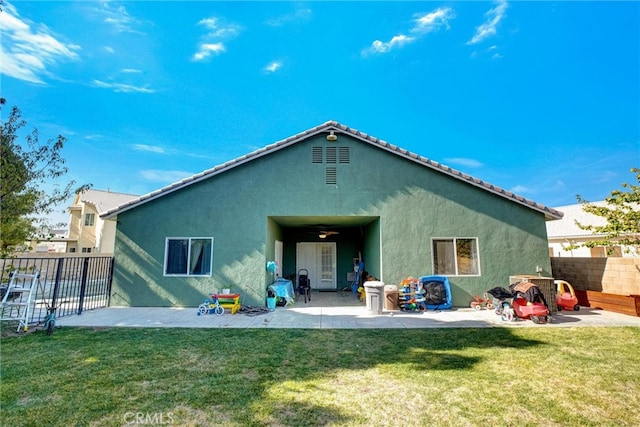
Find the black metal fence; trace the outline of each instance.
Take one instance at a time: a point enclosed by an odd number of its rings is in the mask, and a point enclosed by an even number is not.
[[[84,311],[109,306],[113,269],[113,257],[101,256],[71,256],[66,255],[58,257],[50,256],[44,257],[14,258],[0,259],[0,283],[4,288],[9,283],[11,273],[17,269],[21,272],[31,272],[37,268],[40,273],[40,279],[36,289],[32,291],[32,310],[29,316],[29,323],[40,323],[44,321],[48,307],[56,307],[56,317],[62,317],[76,314],[80,314]]]

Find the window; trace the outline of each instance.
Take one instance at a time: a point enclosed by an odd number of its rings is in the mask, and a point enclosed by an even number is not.
[[[85,218],[84,225],[87,226],[93,226],[94,224],[95,218],[95,214],[93,213],[87,213],[86,215],[85,213]]]
[[[335,247],[332,245],[322,245],[319,247],[320,251],[321,281],[333,281],[334,261],[334,253]]]
[[[621,246],[613,246],[609,248],[607,254],[608,257],[622,257],[622,250]]]
[[[189,276],[210,276],[212,260],[213,242],[213,238],[167,238],[165,250],[165,260],[164,275]]]
[[[622,257],[622,250],[620,246],[614,246],[608,247],[599,246],[590,248],[590,256],[595,258],[596,257]]]
[[[82,253],[90,253],[92,252],[92,248],[88,247],[83,247],[81,250]]]
[[[446,239],[432,239],[433,251],[433,256],[434,274],[441,275],[454,275],[458,276],[473,275],[479,275],[479,269],[478,246],[476,238],[450,238]]]

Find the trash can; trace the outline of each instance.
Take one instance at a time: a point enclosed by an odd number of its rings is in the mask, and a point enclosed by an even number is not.
[[[399,310],[399,304],[398,300],[399,296],[399,292],[396,285],[384,285],[384,310],[387,311]]]
[[[368,281],[364,283],[366,302],[366,308],[369,314],[381,314],[383,307],[383,293],[384,283],[379,281]]]
[[[267,304],[267,308],[271,311],[274,311],[276,307],[276,303],[277,301],[276,296],[274,291],[270,286],[267,290],[267,296],[266,300]]]

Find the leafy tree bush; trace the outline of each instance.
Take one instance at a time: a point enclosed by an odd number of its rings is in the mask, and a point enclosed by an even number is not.
[[[607,247],[610,254],[616,245],[626,246],[628,252],[634,251],[636,255],[640,253],[640,168],[632,168],[631,171],[634,175],[638,184],[623,183],[622,187],[627,190],[613,190],[610,196],[605,199],[606,205],[602,206],[595,205],[585,200],[578,194],[577,201],[583,205],[583,211],[606,219],[607,224],[599,226],[582,224],[576,221],[579,228],[590,231],[594,234],[603,236],[602,238],[593,240],[567,249],[574,249],[582,246],[592,248],[598,246]]]
[[[66,139],[61,135],[44,143],[40,142],[38,130],[34,129],[26,135],[23,145],[18,142],[20,132],[26,125],[26,121],[21,118],[21,111],[13,106],[6,122],[1,125],[0,141],[0,256],[5,257],[17,247],[33,237],[44,238],[38,232],[45,232],[53,227],[48,222],[46,216],[52,213],[57,205],[69,199],[74,193],[90,188],[90,184],[74,188],[76,184],[73,180],[61,187],[55,183],[69,171],[61,154]],[[51,190],[45,190],[46,185],[54,183]],[[4,99],[0,99],[0,104],[5,104]]]

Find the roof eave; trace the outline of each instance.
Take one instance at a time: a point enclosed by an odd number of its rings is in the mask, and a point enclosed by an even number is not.
[[[318,135],[327,132],[327,125],[334,122],[328,122],[290,137],[276,142],[266,146],[247,154],[184,179],[142,196],[137,199],[107,211],[100,216],[101,218],[108,219],[112,218],[139,205],[153,200],[176,191],[185,187],[212,177],[222,172],[226,171],[294,144],[304,139]]]
[[[137,199],[107,211],[99,216],[104,219],[110,219],[139,205],[153,200],[226,171],[294,144],[302,140],[332,131],[344,134],[410,160],[499,196],[544,214],[546,220],[560,220],[564,214],[559,211],[540,204],[521,196],[461,172],[452,168],[389,143],[332,120],[261,148],[250,153],[227,162],[142,196]]]
[[[562,218],[564,214],[557,210],[545,206],[528,199],[524,197],[478,179],[445,165],[396,146],[345,126],[337,124],[333,130],[342,132],[370,144],[374,144],[380,148],[435,170],[446,174],[452,177],[515,202],[544,214],[546,220],[558,220]]]

